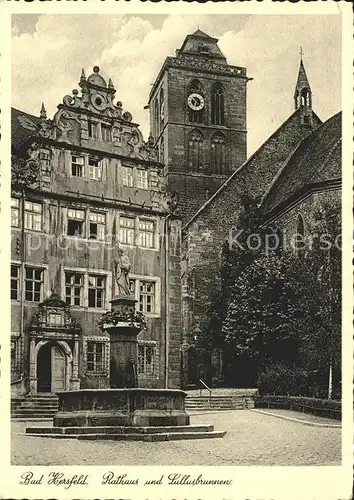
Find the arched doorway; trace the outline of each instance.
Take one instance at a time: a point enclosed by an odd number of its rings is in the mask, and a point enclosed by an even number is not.
[[[65,390],[67,389],[67,382],[68,360],[63,348],[58,343],[52,342],[48,342],[40,347],[37,357],[37,392],[55,392]]]

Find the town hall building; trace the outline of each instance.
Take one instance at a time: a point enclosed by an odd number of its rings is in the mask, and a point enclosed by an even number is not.
[[[229,65],[216,39],[199,30],[188,35],[174,57],[167,57],[153,83],[148,100],[151,134],[146,142],[132,116],[115,97],[116,92],[112,80],[105,81],[97,65],[87,78],[82,70],[78,89],[64,97],[53,119],[48,119],[43,104],[38,117],[14,109],[12,113],[11,300],[12,317],[11,354],[12,393],[17,394],[109,387],[109,337],[99,326],[99,320],[117,291],[112,276],[116,242],[131,261],[131,292],[137,300],[137,308],[147,317],[147,326],[138,338],[138,384],[143,387],[179,387],[195,383],[187,353],[192,349],[207,307],[201,291],[206,279],[205,268],[218,270],[217,252],[240,214],[242,194],[261,196],[265,220],[271,220],[281,229],[312,231],[314,211],[326,201],[340,198],[341,176],[341,114],[336,115],[323,124],[313,109],[311,88],[302,59],[294,91],[294,112],[251,157],[247,158],[247,86],[250,79],[245,68]],[[221,381],[221,353],[214,353],[209,364],[215,368],[207,382]]]

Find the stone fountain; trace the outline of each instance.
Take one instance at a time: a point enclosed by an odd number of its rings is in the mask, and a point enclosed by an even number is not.
[[[111,310],[103,315],[101,322],[101,328],[110,334],[110,389],[88,389],[58,392],[59,410],[53,420],[53,427],[27,427],[26,434],[38,436],[86,439],[100,439],[162,441],[181,439],[220,437],[225,435],[225,431],[215,431],[212,425],[190,426],[190,418],[185,409],[186,392],[176,389],[154,389],[138,387],[137,364],[137,337],[143,326],[143,316],[135,311],[135,298],[130,295],[129,282],[130,261],[118,247],[117,258],[114,262],[114,271],[119,295],[111,300]]]

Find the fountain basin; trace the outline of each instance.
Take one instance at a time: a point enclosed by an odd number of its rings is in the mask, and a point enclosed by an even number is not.
[[[185,410],[185,399],[187,395],[184,391],[172,389],[124,388],[116,389],[87,389],[75,391],[65,391],[56,393],[59,399],[59,412],[54,416],[53,423],[54,427],[79,427],[102,426],[129,426],[137,427],[182,426],[189,425],[190,421],[189,417]]]

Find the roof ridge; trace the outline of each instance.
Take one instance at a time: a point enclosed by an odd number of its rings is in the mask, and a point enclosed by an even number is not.
[[[304,144],[308,140],[315,135],[317,135],[325,125],[328,125],[328,122],[342,112],[340,111],[334,115],[333,115],[320,125],[308,135],[304,137],[288,156],[277,173],[274,177],[269,187],[261,199],[260,206],[262,206],[268,196],[284,171],[289,162],[289,161]],[[334,148],[332,146],[331,153]],[[326,162],[329,159],[327,158]]]

